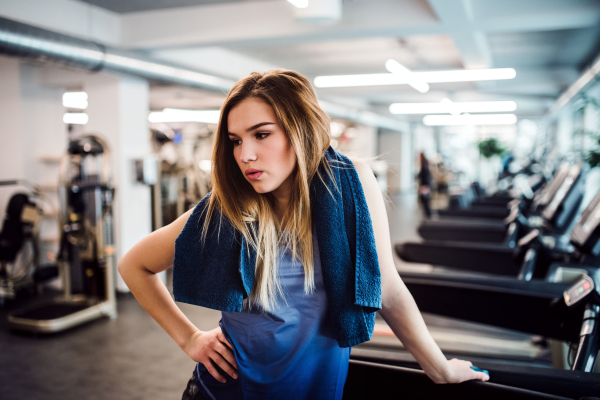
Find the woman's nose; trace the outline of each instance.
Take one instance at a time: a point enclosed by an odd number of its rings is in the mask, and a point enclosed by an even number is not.
[[[246,144],[242,143],[242,147],[240,156],[240,160],[245,163],[251,162],[256,160],[256,153],[251,144]]]

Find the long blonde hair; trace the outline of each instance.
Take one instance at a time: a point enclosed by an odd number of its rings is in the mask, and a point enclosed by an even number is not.
[[[328,175],[333,176],[324,155],[330,143],[330,119],[319,106],[316,94],[309,81],[299,73],[288,70],[278,69],[261,73],[255,72],[239,80],[229,93],[222,108],[212,156],[212,178],[214,185],[207,212],[203,232],[207,232],[212,213],[217,210],[230,221],[256,251],[254,282],[248,301],[249,306],[257,305],[266,310],[273,310],[280,298],[285,299],[278,278],[278,254],[280,246],[290,247],[293,257],[297,257],[302,262],[305,274],[304,291],[310,294],[314,289],[314,269],[312,239],[312,221],[310,197],[310,183],[316,174],[322,181],[318,168],[322,163]],[[278,226],[274,213],[276,199],[271,193],[259,194],[244,177],[233,155],[233,142],[228,139],[228,116],[231,109],[247,98],[258,98],[271,106],[296,156],[297,163],[292,175],[292,189],[288,207],[282,220],[286,222],[285,226]],[[290,235],[281,235],[282,230],[288,231]]]

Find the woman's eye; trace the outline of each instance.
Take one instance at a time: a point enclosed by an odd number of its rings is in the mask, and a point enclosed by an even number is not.
[[[239,145],[241,141],[237,139],[231,139],[230,137],[230,139],[233,143],[234,147],[235,146]]]
[[[269,136],[271,134],[268,132],[260,132],[256,134],[256,138],[260,140],[261,139],[263,139]]]

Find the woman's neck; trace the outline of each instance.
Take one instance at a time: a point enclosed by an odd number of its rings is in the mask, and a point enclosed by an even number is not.
[[[276,200],[275,205],[275,217],[277,221],[282,228],[285,226],[286,221],[283,220],[289,205],[290,200],[291,196],[291,181],[289,177],[276,189],[272,193]]]

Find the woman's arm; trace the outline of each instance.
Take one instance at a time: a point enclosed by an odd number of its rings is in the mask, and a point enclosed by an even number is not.
[[[203,363],[211,374],[217,379],[224,382],[225,380],[212,365],[211,360],[218,365],[233,378],[237,378],[235,369],[236,365],[230,344],[226,340],[219,328],[207,332],[203,332],[193,325],[178,307],[165,286],[156,274],[165,270],[173,264],[175,249],[175,240],[185,225],[193,210],[190,210],[169,225],[159,229],[145,237],[130,249],[119,261],[118,269],[128,287],[142,306],[192,359]]]
[[[373,225],[379,263],[381,272],[382,290],[382,309],[380,313],[390,327],[406,348],[415,358],[428,376],[436,383],[456,383],[471,379],[488,380],[489,378],[485,373],[472,371],[470,362],[455,359],[448,361],[431,336],[412,296],[402,281],[395,267],[392,252],[387,215],[382,194],[375,178],[370,168],[363,160],[353,160],[364,191]]]

